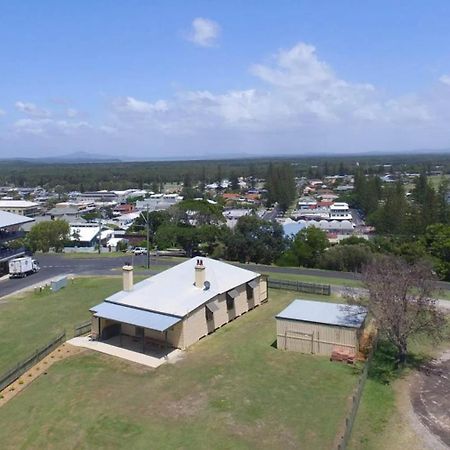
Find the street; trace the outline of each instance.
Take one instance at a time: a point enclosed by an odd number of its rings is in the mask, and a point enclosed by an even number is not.
[[[41,270],[37,273],[21,279],[13,279],[5,278],[0,281],[0,298],[52,278],[67,274],[100,276],[118,274],[121,267],[127,263],[134,264],[136,274],[149,274],[149,272],[143,269],[147,263],[147,256],[143,255],[136,256],[126,255],[115,257],[106,256],[102,257],[97,256],[77,258],[54,254],[43,254],[37,256]],[[243,268],[262,273],[272,273],[276,279],[276,274],[282,274],[305,275],[330,278],[354,280],[360,278],[360,274],[347,272],[327,271],[316,269],[281,267],[252,264],[235,264]],[[171,267],[185,260],[183,259],[160,257],[151,257],[151,266],[164,266]],[[437,283],[441,289],[450,290],[450,283],[441,282]]]

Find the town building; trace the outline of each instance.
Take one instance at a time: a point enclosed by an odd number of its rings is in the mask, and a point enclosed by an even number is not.
[[[155,347],[169,347],[185,349],[213,331],[245,313],[267,300],[267,278],[254,272],[236,267],[230,264],[207,258],[198,259],[193,258],[134,285],[133,280],[133,266],[123,266],[123,290],[109,297],[102,303],[91,308],[92,318],[92,338],[104,341],[113,340],[123,346],[138,340],[144,353]]]
[[[28,217],[34,217],[40,214],[41,206],[39,203],[23,200],[4,200],[3,198],[0,202],[0,211],[4,211],[7,212]]]
[[[22,245],[17,245],[17,240],[24,237],[24,233],[20,228],[25,224],[34,222],[34,219],[27,217],[3,211],[0,211],[0,276],[8,272],[8,260],[25,255],[25,249]]]
[[[143,200],[138,200],[136,203],[136,210],[147,210],[150,212],[154,211],[165,210],[178,203],[183,200],[183,197],[177,194],[152,194],[150,197]]]
[[[99,239],[101,231],[101,228],[98,223],[79,222],[70,224],[69,241],[66,243],[65,252],[88,252],[95,251],[96,247],[99,243]]]

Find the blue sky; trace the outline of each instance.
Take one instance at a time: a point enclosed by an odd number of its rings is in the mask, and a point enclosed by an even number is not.
[[[179,1],[29,1],[15,2],[0,0],[0,157],[22,154],[26,156],[53,155],[82,151],[125,157],[184,156],[222,156],[226,154],[308,154],[319,151],[344,152],[388,151],[450,148],[450,2],[446,1]]]

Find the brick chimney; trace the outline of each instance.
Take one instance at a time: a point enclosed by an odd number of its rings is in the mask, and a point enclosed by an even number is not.
[[[123,279],[123,290],[126,291],[132,291],[133,289],[133,266],[129,265],[130,264],[125,264],[122,269]]]
[[[199,288],[203,289],[204,285],[205,280],[206,282],[205,265],[204,267],[203,262],[201,259],[197,259],[197,262],[195,268],[195,283],[194,283],[197,288]]]

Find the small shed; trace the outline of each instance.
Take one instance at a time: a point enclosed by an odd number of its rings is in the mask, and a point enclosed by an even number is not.
[[[359,349],[359,342],[364,326],[367,315],[367,310],[364,306],[331,303],[297,299],[276,316],[277,330],[277,348],[292,351],[330,356],[335,347],[341,347],[356,353]]]

